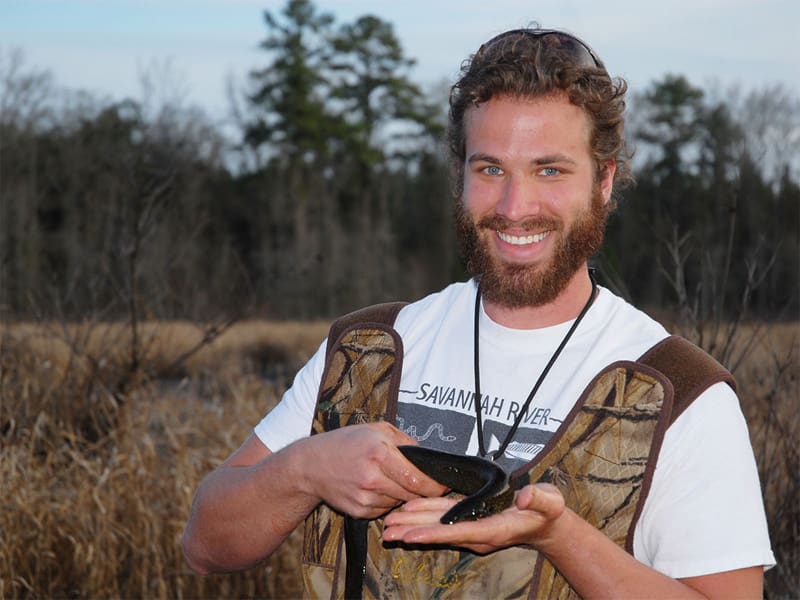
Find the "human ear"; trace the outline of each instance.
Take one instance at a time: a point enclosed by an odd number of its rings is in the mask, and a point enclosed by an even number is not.
[[[604,204],[606,204],[610,201],[613,189],[613,183],[616,170],[616,161],[611,158],[599,171],[599,185]]]

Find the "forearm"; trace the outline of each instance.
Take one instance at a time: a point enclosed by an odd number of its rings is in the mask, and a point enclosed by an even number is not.
[[[268,456],[256,464],[245,466],[223,466],[208,475],[198,488],[182,542],[187,561],[194,570],[201,573],[232,571],[250,567],[269,557],[319,502],[319,498],[304,491],[297,484],[299,475],[296,454],[291,446],[285,450]]]
[[[515,497],[515,506],[484,519],[460,522],[452,525],[441,525],[440,518],[456,501],[450,497],[437,498],[427,497],[407,502],[402,509],[391,513],[384,520],[383,539],[388,542],[403,542],[409,544],[458,546],[484,554],[512,546],[521,545],[535,548],[547,558],[582,598],[693,598],[756,599],[762,596],[763,568],[757,565],[679,579],[674,579],[638,561],[601,532],[565,506],[563,496],[550,484],[537,484],[522,488]]]
[[[581,597],[588,599],[595,598],[705,598],[702,594],[678,580],[671,578],[640,562],[572,511],[567,508],[544,540],[537,540],[536,546],[547,557]]]
[[[374,519],[401,503],[420,496],[441,495],[445,489],[408,462],[397,448],[399,444],[414,443],[413,439],[388,423],[373,423],[345,427],[299,440],[273,454],[254,436],[200,484],[183,539],[184,552],[191,567],[198,572],[230,571],[252,566],[270,555],[319,503],[324,501],[337,511],[359,518]]]

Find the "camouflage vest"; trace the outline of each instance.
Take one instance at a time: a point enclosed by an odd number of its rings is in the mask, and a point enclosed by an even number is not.
[[[569,507],[618,544],[632,553],[633,531],[647,495],[660,446],[667,427],[709,385],[723,380],[735,387],[732,376],[710,356],[687,341],[674,335],[658,344],[637,361],[619,361],[603,369],[588,386],[558,430],[533,463],[511,474],[517,488],[532,482],[549,481],[560,489]],[[550,562],[530,548],[512,547],[485,556],[458,550],[420,550],[385,546],[381,540],[381,519],[369,523],[367,571],[363,591],[364,598],[571,598],[578,597]],[[402,304],[387,304],[360,310],[337,321],[331,329],[325,370],[323,375],[311,435],[347,425],[395,419],[403,353],[400,335],[390,326]],[[345,562],[343,538],[343,517],[322,503],[306,520],[303,553],[303,573],[306,596],[313,598],[343,598]]]

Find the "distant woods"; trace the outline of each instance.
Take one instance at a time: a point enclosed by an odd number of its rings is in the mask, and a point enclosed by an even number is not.
[[[224,127],[171,92],[168,75],[144,74],[142,99],[109,100],[59,89],[49,73],[27,65],[21,52],[0,48],[0,314],[3,318],[92,319],[216,318],[236,315],[326,319],[369,303],[393,299],[413,300],[463,275],[451,228],[452,197],[443,139],[447,90],[423,89],[411,80],[413,61],[401,46],[391,24],[373,15],[342,24],[306,0],[290,0],[282,11],[264,12],[263,64],[231,91],[232,123]],[[626,190],[610,223],[606,248],[597,261],[603,283],[644,305],[667,310],[677,307],[682,318],[693,320],[723,317],[797,318],[800,263],[800,98],[781,86],[746,92],[697,88],[681,76],[667,76],[631,98],[627,132],[636,151],[636,188]]]

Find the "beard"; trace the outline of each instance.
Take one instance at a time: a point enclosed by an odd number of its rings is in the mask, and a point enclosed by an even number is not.
[[[507,218],[494,214],[483,217],[476,224],[464,206],[462,198],[458,199],[455,211],[456,233],[460,251],[470,275],[480,277],[480,289],[484,299],[509,308],[515,308],[545,305],[555,300],[581,266],[601,249],[609,210],[603,199],[599,186],[595,184],[592,190],[590,206],[579,214],[571,228],[565,231],[563,220],[547,217],[537,217],[513,224],[529,231],[551,230],[551,235],[557,235],[554,252],[547,263],[540,265],[506,263],[492,254],[489,241],[480,234],[485,230],[496,236],[496,231],[510,227],[513,223]]]

